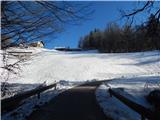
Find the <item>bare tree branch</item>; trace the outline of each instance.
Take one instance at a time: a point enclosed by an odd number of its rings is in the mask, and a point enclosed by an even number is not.
[[[2,1],[1,3],[2,7],[2,11],[1,12],[2,16],[1,25],[2,31],[1,29],[2,37],[2,41],[5,42],[5,41],[10,39],[12,43],[16,41],[17,43],[21,41],[23,41],[19,39],[24,39],[26,40],[22,40],[27,42],[29,41],[35,39],[33,40],[38,40],[39,36],[43,37],[47,35],[51,35],[51,31],[52,31],[52,35],[56,35],[57,33],[61,32],[65,24],[73,24],[80,23],[85,20],[89,18],[89,16],[93,11],[86,5],[79,5],[73,2],[50,1]],[[27,35],[31,37],[26,37]]]
[[[146,1],[142,7],[135,8],[132,10],[130,11],[132,12],[126,12],[122,10],[120,10],[121,16],[122,16],[121,19],[126,18],[128,19],[126,20],[131,20],[132,22],[130,23],[133,23],[133,18],[136,19],[135,17],[137,14],[141,14],[142,13],[147,12],[148,16],[148,18],[151,14],[154,15],[158,20],[160,17],[160,7],[156,7],[153,5],[158,4],[160,4],[156,1]]]
[[[142,12],[149,6],[153,5],[153,1],[147,1],[145,5],[141,8],[134,10],[132,11],[134,12],[129,13],[124,15],[123,17],[127,17],[135,15],[140,12]]]

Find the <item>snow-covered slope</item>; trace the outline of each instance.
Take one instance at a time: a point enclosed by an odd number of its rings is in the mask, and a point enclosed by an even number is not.
[[[26,83],[42,83],[45,81],[48,83],[52,83],[55,81],[63,80],[78,81],[82,81],[96,79],[100,80],[121,77],[125,77],[146,76],[152,76],[156,75],[160,76],[160,51],[143,52],[135,53],[118,53],[106,54],[102,54],[95,52],[62,52],[54,50],[49,50],[40,48],[36,48],[20,49],[11,48],[7,50],[10,51],[32,51],[33,55],[29,58],[29,60],[21,64],[21,69],[20,76],[17,78],[13,79],[7,82]]]
[[[114,119],[123,120],[134,119],[140,120],[140,116],[136,113],[123,104],[114,97],[111,98],[107,92],[108,88],[105,86],[108,84],[113,88],[117,88],[121,87],[125,89],[123,90],[131,95],[132,95],[143,105],[147,105],[143,96],[153,89],[147,89],[147,93],[145,89],[149,85],[154,85],[149,82],[158,82],[159,86],[160,74],[160,51],[139,52],[135,53],[120,53],[102,54],[95,51],[68,52],[62,52],[54,50],[50,50],[39,48],[29,48],[23,49],[15,48],[11,48],[6,51],[15,52],[32,52],[32,54],[26,56],[24,61],[19,63],[20,69],[16,71],[20,74],[7,74],[7,70],[3,69],[2,54],[5,51],[0,51],[0,75],[1,82],[5,81],[7,77],[9,77],[7,83],[15,83],[17,84],[11,84],[14,88],[14,86],[19,87],[13,89],[20,91],[22,88],[26,90],[32,89],[40,84],[38,83],[45,83],[49,84],[61,80],[58,91],[60,92],[64,85],[64,89],[80,84],[84,81],[93,80],[93,79],[100,80],[116,78],[115,80],[108,82],[108,81],[97,89],[96,94],[97,100],[102,108],[104,112],[107,116],[110,116]],[[20,111],[22,117],[14,118],[13,120],[18,119],[23,120],[24,116],[30,114],[35,105],[39,105],[39,103],[47,101],[53,97],[58,94],[57,91],[51,91],[46,92],[40,100],[35,102],[35,98],[29,98],[27,102],[15,111]],[[7,64],[12,64],[22,58],[9,55],[7,60]],[[12,112],[1,118],[8,120],[12,118]],[[51,98],[50,93],[53,93]],[[18,85],[17,83],[22,84],[23,85]],[[66,82],[71,81],[73,82]]]

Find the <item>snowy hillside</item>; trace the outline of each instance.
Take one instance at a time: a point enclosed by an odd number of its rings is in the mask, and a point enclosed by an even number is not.
[[[115,79],[111,81],[108,81],[102,85],[97,88],[96,93],[96,97],[99,104],[103,110],[106,115],[112,117],[113,119],[126,120],[130,119],[131,120],[140,120],[140,115],[136,113],[125,105],[115,98],[110,96],[108,92],[108,85],[114,88],[121,88],[130,95],[134,96],[134,100],[141,104],[145,106],[150,107],[150,106],[146,101],[144,97],[155,87],[159,89],[160,79],[160,51],[139,52],[135,53],[118,53],[102,54],[95,51],[68,52],[62,52],[54,50],[50,50],[39,48],[31,48],[23,49],[15,48],[11,48],[6,51],[11,52],[32,52],[32,54],[25,56],[25,60],[19,63],[20,68],[21,69],[17,70],[18,74],[14,74],[10,73],[9,76],[4,68],[3,70],[2,54],[0,58],[1,60],[0,66],[1,82],[13,83],[15,84],[10,84],[12,89],[11,91],[16,93],[16,91],[23,91],[35,88],[42,83],[46,83],[48,84],[60,81],[59,84],[59,89],[46,91],[38,101],[35,96],[27,99],[28,102],[17,109],[3,116],[2,115],[2,119],[7,120],[11,119],[16,120],[25,120],[25,116],[27,116],[34,110],[34,106],[38,105],[42,105],[63,91],[63,89],[67,89],[77,85],[82,84],[82,82],[93,80],[108,80]],[[19,60],[20,58],[16,56],[8,55],[7,64],[12,64]],[[13,118],[12,114],[16,111],[22,115],[17,118]],[[5,51],[0,51],[1,53]],[[7,77],[10,77],[6,80],[6,79]]]
[[[20,76],[16,77],[11,77],[13,78],[7,82],[16,83],[42,83],[45,81],[48,83],[52,83],[56,81],[62,80],[77,81],[83,81],[95,79],[99,80],[123,77],[148,76],[160,76],[160,52],[158,51],[145,52],[133,53],[123,53],[101,54],[94,51],[84,52],[62,52],[54,50],[50,50],[37,48],[19,49],[11,48],[7,51],[29,51],[33,52],[31,56],[30,56],[28,60],[20,64],[21,65],[21,69]],[[15,59],[12,58],[14,61]]]

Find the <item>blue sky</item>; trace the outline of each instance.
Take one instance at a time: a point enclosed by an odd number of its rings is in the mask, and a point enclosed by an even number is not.
[[[51,49],[55,47],[73,47],[73,48],[77,47],[78,43],[79,40],[81,36],[87,35],[90,31],[95,29],[96,28],[101,29],[99,30],[104,30],[105,27],[111,22],[115,21],[120,25],[124,24],[124,20],[118,20],[120,17],[120,13],[119,11],[120,9],[125,10],[130,10],[135,7],[135,5],[138,3],[131,1],[133,2],[127,2],[115,1],[117,2],[109,1],[105,1],[101,2],[96,1],[92,2],[92,8],[96,11],[92,14],[91,19],[92,20],[85,21],[80,25],[72,26],[74,25],[68,25],[65,27],[65,31],[57,35],[56,38],[50,36],[44,39],[48,42],[45,43],[46,46],[44,47]],[[146,16],[143,15],[142,14],[136,22],[137,24],[142,22],[145,18],[146,20]],[[83,4],[87,4],[87,2],[82,2]]]

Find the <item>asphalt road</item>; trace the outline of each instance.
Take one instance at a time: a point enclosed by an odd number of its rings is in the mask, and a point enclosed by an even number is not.
[[[33,112],[27,119],[30,120],[111,120],[111,119],[106,117],[96,101],[95,91],[97,86],[102,82],[92,82],[94,83],[85,84],[68,90],[60,94],[45,105],[43,106],[39,109]]]

